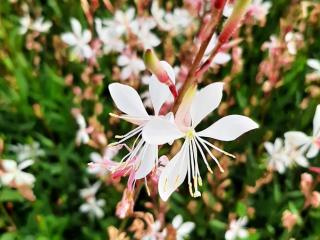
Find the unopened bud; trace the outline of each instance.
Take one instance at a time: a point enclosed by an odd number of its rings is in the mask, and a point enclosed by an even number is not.
[[[227,20],[225,24],[219,37],[219,42],[222,44],[228,41],[230,37],[231,37],[233,33],[237,28],[243,17],[246,13],[249,6],[251,2],[251,0],[239,0],[237,1],[236,2],[233,11],[231,15]]]
[[[177,95],[177,91],[174,84],[171,80],[168,74],[162,66],[157,56],[151,49],[147,49],[144,54],[144,62],[147,68],[151,73],[155,75],[160,82],[166,84],[169,88],[171,92],[176,99]]]

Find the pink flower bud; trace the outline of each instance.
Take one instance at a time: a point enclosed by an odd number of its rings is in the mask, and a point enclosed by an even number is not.
[[[133,192],[132,192],[127,189],[125,189],[121,200],[117,205],[116,210],[116,216],[117,216],[121,219],[123,219],[133,213],[134,201],[133,195],[134,196]]]
[[[157,77],[159,81],[167,85],[169,88],[174,97],[176,98],[178,94],[175,86],[171,80],[168,74],[165,70],[161,65],[159,60],[155,53],[150,49],[147,49],[144,54],[144,61],[146,66],[149,71]]]
[[[289,231],[291,231],[296,224],[298,220],[298,216],[297,215],[293,213],[288,210],[285,210],[282,215],[282,225]]]
[[[314,191],[313,190],[312,195],[310,200],[312,207],[317,208],[320,206],[320,193],[316,191]]]
[[[229,17],[224,26],[220,35],[219,36],[219,42],[222,44],[228,41],[230,37],[231,37],[233,33],[237,28],[243,17],[246,13],[249,6],[251,2],[251,0],[238,0],[235,5],[231,16]]]

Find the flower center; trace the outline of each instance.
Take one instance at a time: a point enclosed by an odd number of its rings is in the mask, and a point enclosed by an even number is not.
[[[195,134],[195,133],[194,129],[190,128],[191,129],[187,130],[186,134],[186,138],[190,139],[194,138]]]

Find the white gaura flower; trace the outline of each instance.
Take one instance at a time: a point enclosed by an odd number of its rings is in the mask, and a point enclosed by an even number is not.
[[[5,160],[0,161],[0,177],[2,184],[9,186],[15,187],[28,186],[32,187],[35,181],[35,177],[32,174],[24,172],[23,170],[32,165],[35,162],[32,160],[27,160],[23,161],[18,164],[16,161],[7,159]]]
[[[90,215],[94,217],[101,218],[105,215],[102,208],[105,204],[105,200],[101,199],[96,199],[96,194],[101,184],[100,182],[97,182],[91,186],[87,188],[83,189],[80,190],[80,195],[86,202],[81,205],[80,207],[80,211],[84,213],[88,213]]]
[[[279,138],[278,137],[273,145],[271,142],[268,142],[264,143],[265,149],[266,149],[268,154],[269,154],[268,164],[271,169],[283,174],[288,166],[290,165],[290,161],[288,153],[283,143],[283,140]]]
[[[131,56],[124,55],[120,55],[117,60],[117,65],[121,67],[122,67],[120,75],[120,78],[123,80],[129,79],[131,76],[132,75],[138,77],[140,72],[145,70],[145,65],[143,61],[139,58],[138,57],[133,55]]]
[[[181,149],[171,160],[162,172],[160,176],[158,188],[160,196],[165,202],[169,197],[183,182],[187,175],[190,194],[194,197],[198,197],[201,195],[198,189],[198,185],[202,185],[198,164],[198,150],[209,171],[212,172],[203,150],[204,149],[217,164],[221,171],[223,170],[215,156],[210,152],[209,147],[226,154],[228,154],[203,138],[211,138],[224,141],[231,141],[237,138],[244,133],[253,129],[258,128],[257,124],[249,118],[241,115],[230,115],[220,119],[207,128],[201,131],[194,130],[202,120],[210,113],[217,108],[222,99],[223,83],[218,83],[213,83],[200,90],[193,99],[190,108],[191,124],[187,127],[178,126],[164,119],[153,119],[143,128],[143,138],[150,144],[154,144],[161,145],[175,140],[181,138],[185,139]]]
[[[125,45],[122,39],[121,40],[121,35],[119,34],[113,29],[104,25],[101,19],[96,19],[95,22],[96,29],[99,39],[102,41],[103,45],[103,50],[105,54],[107,54],[111,52],[120,52],[124,49]]]
[[[176,240],[182,240],[187,238],[189,234],[190,234],[195,227],[195,224],[192,222],[183,222],[183,219],[181,215],[177,215],[176,218],[175,216],[172,222],[172,225],[176,231]]]
[[[303,35],[300,33],[289,31],[285,36],[285,41],[287,45],[288,52],[292,55],[296,55],[297,53],[297,46],[299,42],[303,41]]]
[[[315,74],[318,76],[320,76],[320,61],[316,59],[308,59],[307,61],[307,65],[313,69]]]
[[[79,145],[83,143],[84,144],[85,144],[89,143],[90,139],[90,137],[88,133],[88,130],[87,125],[85,119],[82,114],[77,114],[76,117],[76,121],[79,127],[79,128],[76,134],[76,144]]]
[[[136,35],[139,40],[140,44],[146,49],[152,48],[158,46],[161,42],[159,38],[153,33],[150,31],[156,27],[156,23],[153,18],[140,18],[133,24],[132,25],[132,32]]]
[[[62,41],[71,46],[75,55],[81,58],[85,58],[88,59],[92,57],[93,55],[93,51],[89,44],[91,40],[91,33],[90,31],[86,29],[83,31],[80,23],[77,19],[73,18],[72,17],[70,21],[71,23],[72,32],[64,33],[61,35]]]
[[[253,0],[251,5],[248,10],[249,13],[258,21],[263,21],[266,17],[267,16],[272,5],[272,3],[268,1],[258,0]]]
[[[114,143],[111,145],[121,144],[132,137],[136,137],[131,152],[124,157],[118,166],[114,167],[110,170],[117,175],[122,176],[129,173],[129,188],[133,185],[135,180],[145,178],[155,166],[158,160],[158,146],[153,144],[147,144],[141,137],[141,133],[147,123],[152,119],[160,118],[165,116],[159,116],[159,112],[162,105],[167,99],[171,93],[167,86],[159,82],[159,80],[153,75],[149,83],[149,90],[154,110],[154,115],[149,115],[146,110],[136,90],[129,86],[118,83],[109,84],[109,91],[114,102],[118,109],[124,113],[124,115],[119,116],[112,114],[109,115],[118,117],[139,126],[123,136],[115,136],[122,139],[118,142]],[[161,61],[160,63],[167,73],[174,84],[175,80],[174,72],[170,65],[165,61]]]
[[[232,220],[229,227],[228,231],[225,234],[225,239],[228,240],[233,240],[247,238],[249,235],[248,230],[244,228],[246,225],[248,221],[247,217],[243,217],[236,220]]]
[[[26,15],[19,19],[20,25],[19,32],[22,36],[24,34],[29,30],[35,31],[40,33],[44,33],[48,32],[52,25],[53,24],[49,21],[45,21],[43,17],[40,17],[33,21],[28,13]]]
[[[318,105],[316,109],[316,110],[313,121],[313,132],[312,136],[309,136],[302,132],[298,131],[290,131],[286,133],[285,134],[286,141],[296,147],[299,147],[306,150],[307,151],[306,156],[308,158],[312,158],[316,157],[319,152],[320,146],[320,105]]]
[[[149,227],[149,231],[140,239],[144,240],[164,240],[167,234],[166,229],[162,231],[161,230],[161,222],[157,220],[153,223],[151,223]]]
[[[40,148],[40,144],[38,142],[34,142],[31,144],[24,144],[11,145],[9,146],[9,150],[15,153],[17,161],[20,162],[26,160],[35,160],[36,158],[44,156],[45,154],[44,150]]]
[[[130,8],[125,12],[118,10],[115,12],[114,19],[109,20],[105,20],[104,23],[107,27],[111,29],[119,36],[123,35],[124,34],[128,34],[131,28],[131,25],[137,20],[133,19],[135,18],[135,12],[134,8]]]

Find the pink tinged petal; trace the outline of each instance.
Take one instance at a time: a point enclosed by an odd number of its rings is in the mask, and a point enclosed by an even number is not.
[[[220,83],[213,83],[200,90],[195,96],[191,106],[191,113],[192,123],[193,127],[195,127],[210,113],[215,109],[217,108],[221,101],[222,97],[223,87],[223,83],[219,82]]]
[[[14,179],[15,178],[15,174],[13,173],[5,173],[0,176],[0,177],[2,184],[6,185],[10,185]]]
[[[198,133],[198,136],[205,137],[213,138],[214,139],[224,141],[230,141],[234,140],[243,134],[251,130],[255,129],[259,127],[257,123],[254,122],[254,121],[247,117],[239,115],[230,115],[220,119],[206,129]]]
[[[313,136],[317,136],[320,135],[320,104],[318,105],[317,106],[315,114],[313,121]]]
[[[117,83],[113,83],[109,85],[109,90],[112,98],[116,105],[118,109],[130,116],[140,117],[145,118],[149,118],[149,116],[145,109],[143,104],[136,90],[129,86],[123,84]]]
[[[176,125],[172,123],[165,119],[157,118],[150,120],[144,127],[142,132],[142,136],[145,141],[150,144],[161,145],[175,140],[180,138],[184,136],[184,133],[183,133],[178,129]]]
[[[307,158],[312,158],[316,157],[319,152],[319,146],[318,148],[317,144],[313,143],[313,145],[312,143],[306,155]]]
[[[157,145],[153,145],[147,144],[140,150],[140,152],[138,156],[139,166],[135,174],[135,179],[141,179],[147,176],[152,170],[155,166],[158,156],[158,149]]]
[[[69,45],[74,46],[72,45],[77,45],[78,40],[73,33],[65,33],[61,35],[61,37],[62,41]]]
[[[19,174],[18,172],[15,178],[15,182],[18,186],[25,185],[32,186],[35,181],[35,177],[31,174],[23,172],[19,172]]]
[[[188,165],[189,158],[188,153],[189,150],[185,143],[182,148],[169,162],[162,171],[159,179],[158,188],[159,194],[161,198],[163,201],[167,201],[170,196],[183,182],[186,177],[187,173]]]
[[[304,133],[303,132],[295,131],[289,131],[284,134],[286,140],[289,144],[294,146],[296,147],[301,146],[307,144],[309,144],[311,142],[311,138]]]
[[[71,18],[71,26],[73,31],[77,38],[81,38],[82,32],[82,28],[80,23],[77,19],[73,18]]]
[[[130,61],[130,60],[127,56],[123,55],[122,55],[118,57],[117,61],[117,65],[122,66],[128,65]]]

